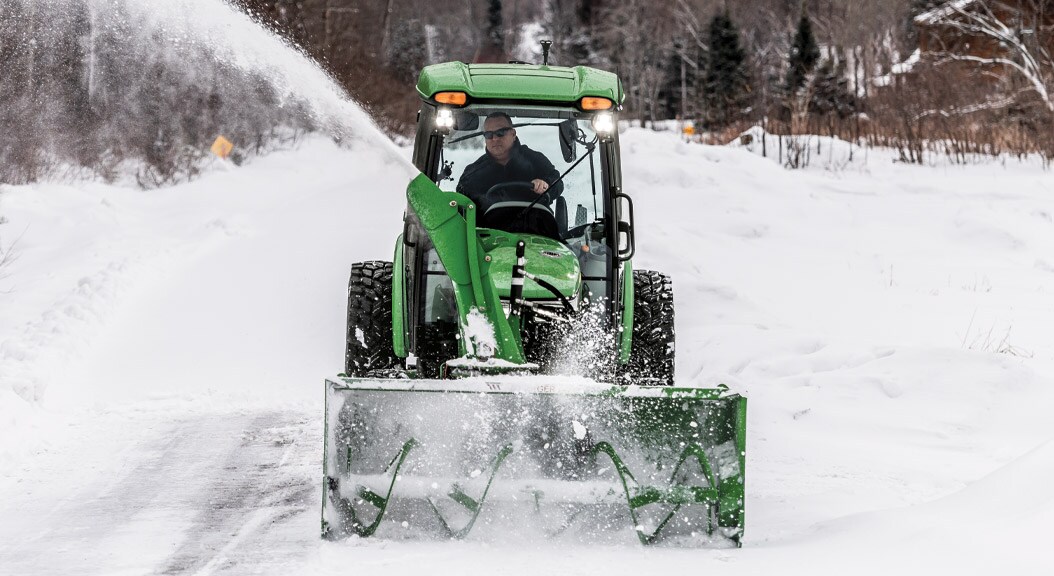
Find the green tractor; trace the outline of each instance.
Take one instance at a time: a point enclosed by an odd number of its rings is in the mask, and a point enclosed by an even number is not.
[[[589,67],[451,62],[423,68],[416,88],[422,100],[412,161],[422,173],[409,183],[403,229],[396,242],[393,260],[353,264],[349,285],[345,373],[326,380],[326,427],[322,532],[329,539],[348,536],[481,538],[570,537],[590,542],[668,542],[692,546],[739,545],[743,532],[746,399],[721,386],[711,389],[674,387],[674,317],[672,285],[666,274],[632,268],[635,240],[632,199],[622,189],[618,118],[624,92],[616,75]],[[503,145],[517,149],[511,161],[497,163]]]

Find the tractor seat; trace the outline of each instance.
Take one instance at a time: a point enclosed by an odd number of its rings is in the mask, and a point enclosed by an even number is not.
[[[561,240],[556,218],[551,209],[540,202],[531,206],[531,202],[514,200],[496,202],[489,206],[484,213],[480,226],[512,233],[523,233],[536,234],[557,240]]]

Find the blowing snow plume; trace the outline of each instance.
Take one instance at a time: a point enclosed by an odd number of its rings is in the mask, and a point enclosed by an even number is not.
[[[254,155],[289,143],[308,130],[321,130],[344,142],[385,140],[365,113],[308,57],[228,4],[220,0],[5,0],[0,6],[0,59],[5,73],[0,76],[0,183],[26,183],[77,168],[111,180],[132,172],[142,187],[162,186],[192,177],[200,170],[213,140],[220,134],[233,141],[240,154]]]

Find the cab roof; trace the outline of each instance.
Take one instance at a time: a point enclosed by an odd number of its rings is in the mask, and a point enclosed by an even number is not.
[[[416,90],[423,99],[431,99],[437,92],[454,91],[465,92],[472,99],[558,102],[565,103],[576,102],[583,97],[590,96],[607,98],[620,105],[625,97],[616,74],[584,66],[566,67],[519,64],[468,64],[461,62],[450,62],[427,66],[421,70]]]

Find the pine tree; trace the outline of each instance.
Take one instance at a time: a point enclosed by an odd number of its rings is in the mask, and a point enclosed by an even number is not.
[[[599,12],[598,0],[547,0],[542,23],[545,36],[554,41],[550,62],[562,65],[587,65],[596,63],[594,40],[591,28]]]
[[[502,0],[490,0],[488,5],[487,24],[487,40],[493,45],[497,47],[504,47],[504,34],[502,26],[503,22],[502,11]]]
[[[788,96],[796,94],[805,84],[807,77],[813,70],[819,59],[820,53],[811,28],[811,22],[807,12],[803,10],[792,44],[789,60],[789,68],[786,80],[786,88]]]
[[[706,62],[704,47],[700,47],[693,39],[682,37],[672,39],[669,53],[664,60],[669,81],[660,96],[663,100],[663,113],[667,118],[681,117],[685,119],[697,119],[702,102],[703,78]]]
[[[727,11],[715,15],[709,24],[708,50],[703,95],[706,125],[711,128],[721,128],[736,120],[742,112],[749,90],[749,82],[745,66],[746,58],[745,53],[740,44],[739,33]]]
[[[489,0],[484,35],[473,61],[479,63],[496,63],[505,62],[508,58],[504,48],[505,39],[503,25],[502,0]]]
[[[855,101],[849,83],[849,78],[846,68],[846,62],[844,58],[837,61],[833,58],[828,58],[821,63],[817,70],[813,93],[810,100],[809,107],[810,112],[821,115],[828,115],[832,118],[845,119],[855,110]]]
[[[413,83],[422,67],[428,63],[428,48],[425,27],[419,20],[412,19],[398,22],[393,26],[393,33],[387,49],[387,61],[390,72],[401,81]]]

